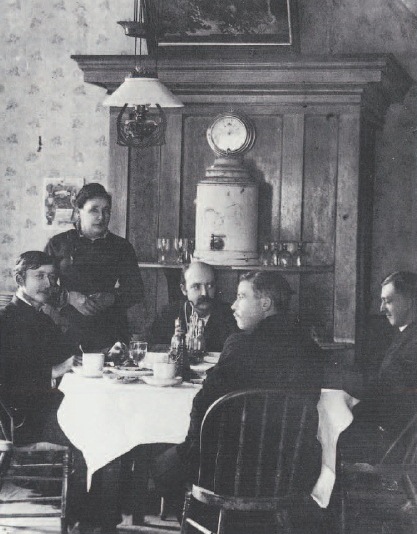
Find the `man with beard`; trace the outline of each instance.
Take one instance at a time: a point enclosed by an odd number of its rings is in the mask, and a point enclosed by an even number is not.
[[[204,321],[204,336],[207,351],[220,352],[228,336],[238,330],[229,305],[220,301],[216,297],[216,285],[213,267],[203,262],[194,262],[184,267],[181,278],[180,288],[185,300],[168,305],[156,319],[152,326],[150,340],[152,344],[169,344],[173,335],[175,326],[175,321],[178,317],[185,328],[189,323],[191,314],[196,313],[199,319]]]

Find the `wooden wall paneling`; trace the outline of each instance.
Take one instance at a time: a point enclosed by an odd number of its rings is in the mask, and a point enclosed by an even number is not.
[[[145,149],[139,149],[135,148],[129,149],[129,168],[128,172],[129,182],[129,195],[126,203],[127,211],[128,238],[134,247],[138,257],[139,261],[151,261],[156,259],[156,250],[155,243],[157,231],[158,215],[154,207],[157,203],[158,194],[159,164],[160,153],[159,146]],[[156,273],[141,269],[145,292],[143,305],[136,305],[129,310],[129,325],[131,332],[145,335],[155,316],[156,303],[155,298],[157,290],[157,278]]]
[[[206,168],[210,166],[214,163],[215,156],[211,150],[206,139],[206,130],[216,115],[216,112],[212,116],[207,114],[207,109],[203,108],[198,108],[201,114],[195,114],[199,111],[193,110],[194,115],[186,115],[184,112],[183,127],[183,135],[182,156],[183,160],[180,211],[180,232],[183,237],[193,237],[195,234],[195,222],[196,210],[195,203],[198,180],[204,177]]]
[[[355,342],[355,328],[357,289],[357,252],[358,230],[358,189],[360,126],[359,112],[340,116],[339,123],[338,176],[336,227],[336,250],[334,266],[335,272],[334,311],[334,340],[342,342]]]
[[[299,241],[302,237],[302,210],[303,188],[304,146],[304,114],[298,114],[296,115],[284,115],[283,120],[282,166],[281,208],[280,227],[280,237],[281,241]]]
[[[231,304],[235,301],[236,297],[239,277],[242,273],[241,271],[226,270],[216,269],[216,283],[219,296],[222,301]]]
[[[148,333],[151,325],[156,315],[156,299],[158,288],[158,280],[157,282],[158,273],[149,269],[141,269],[141,274],[145,289],[144,301],[143,301],[142,305],[136,305],[129,309],[128,312],[129,328],[130,332],[140,334],[146,341],[148,338]]]
[[[258,110],[254,109],[252,113],[248,114],[254,123],[256,131],[256,140],[254,146],[245,157],[245,163],[248,167],[252,176],[259,185],[258,218],[258,233],[259,251],[264,242],[279,240],[281,203],[282,147],[282,117],[276,109],[268,114],[259,107]]]
[[[303,190],[304,146],[304,122],[305,118],[304,114],[284,114],[283,120],[282,165],[281,206],[280,227],[280,240],[291,242],[302,241],[302,212]],[[299,315],[300,302],[300,276],[292,276],[290,282],[291,286],[295,293],[291,301],[291,312],[296,315]],[[291,243],[289,250],[293,253],[296,249],[296,243]]]
[[[149,147],[144,149],[131,148],[130,152],[129,165],[129,184],[128,217],[129,238],[135,248],[140,261],[156,261],[156,240],[158,232],[158,226],[160,167],[160,147]]]
[[[373,212],[373,206],[375,171],[375,155],[376,129],[374,124],[362,118],[361,129],[359,171],[358,216],[358,239],[357,262],[357,298],[356,321],[356,348],[358,356],[363,353],[363,345],[369,329],[368,323],[372,299],[371,290],[372,246]]]
[[[161,154],[161,167],[159,189],[159,201],[158,205],[159,219],[159,236],[174,237],[178,237],[180,230],[180,203],[181,187],[182,145],[182,111],[178,112],[167,113],[167,119],[166,144],[162,147]]]
[[[303,225],[302,232],[303,240],[308,243],[306,248],[310,263],[314,265],[333,264],[334,260],[335,211],[337,182],[338,130],[338,120],[337,116],[329,114],[317,116],[306,116],[305,123],[304,183],[303,198]]]
[[[300,305],[299,316],[302,325],[307,327],[314,326],[321,337],[331,339],[333,335],[333,305],[334,277],[333,273],[325,273],[321,274],[306,274],[300,278],[300,284],[299,293]]]
[[[109,191],[112,195],[112,215],[110,223],[110,230],[115,233],[123,237],[127,237],[127,210],[128,188],[128,171],[129,151],[127,147],[123,147],[117,144],[117,126],[116,122],[119,109],[111,108],[110,112],[109,135],[109,177],[108,181],[109,187]]]

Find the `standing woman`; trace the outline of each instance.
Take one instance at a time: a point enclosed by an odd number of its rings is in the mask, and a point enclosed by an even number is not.
[[[49,240],[45,250],[59,262],[63,305],[60,311],[61,317],[69,326],[67,333],[75,343],[81,344],[84,351],[96,351],[111,346],[117,341],[127,342],[129,338],[127,315],[127,309],[143,299],[143,285],[134,249],[127,240],[112,233],[108,229],[111,213],[111,196],[100,183],[89,183],[82,187],[75,199],[75,228],[56,235]]]

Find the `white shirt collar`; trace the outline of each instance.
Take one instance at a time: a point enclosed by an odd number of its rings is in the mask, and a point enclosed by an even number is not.
[[[24,292],[19,288],[18,288],[16,292],[16,297],[20,300],[32,307],[36,308],[25,296]]]

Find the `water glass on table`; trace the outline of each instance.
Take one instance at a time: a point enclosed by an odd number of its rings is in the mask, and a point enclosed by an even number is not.
[[[147,342],[141,341],[131,341],[129,345],[129,357],[136,365],[140,365],[141,362],[145,359],[147,352]]]

